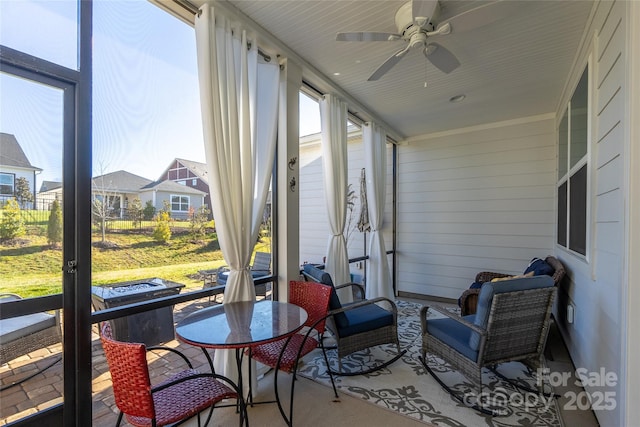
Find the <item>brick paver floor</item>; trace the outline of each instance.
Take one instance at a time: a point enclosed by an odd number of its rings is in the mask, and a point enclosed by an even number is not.
[[[40,410],[62,402],[63,384],[63,371],[61,357],[62,345],[58,344],[20,357],[0,366],[0,426],[4,425]],[[98,327],[94,325],[92,336],[92,352],[93,426],[115,426],[118,412],[113,397],[111,379],[98,334]],[[175,370],[184,368],[184,362],[171,353],[165,353],[161,356],[153,354],[149,356],[149,365],[153,383],[170,374]],[[196,368],[203,366],[203,371],[208,371],[208,364],[201,349],[174,340],[164,344],[179,349],[190,359]],[[207,298],[177,305],[174,310],[174,322],[177,322],[187,314],[215,303]],[[32,375],[33,377],[17,385],[10,385]]]

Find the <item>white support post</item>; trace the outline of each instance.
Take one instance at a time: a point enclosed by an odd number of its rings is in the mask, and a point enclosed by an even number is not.
[[[298,279],[300,266],[299,257],[299,246],[300,242],[299,233],[299,93],[302,86],[302,70],[299,65],[289,60],[282,60],[281,65],[277,159],[277,202],[278,212],[277,216],[278,260],[278,296],[280,301],[286,301],[288,294],[288,281]]]

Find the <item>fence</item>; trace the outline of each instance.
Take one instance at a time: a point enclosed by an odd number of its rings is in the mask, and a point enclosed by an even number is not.
[[[131,212],[127,209],[114,209],[109,213],[109,217],[105,219],[105,228],[107,232],[130,231],[150,232],[157,226],[156,222],[152,220],[134,220]],[[27,228],[32,227],[46,229],[49,219],[50,213],[50,209],[52,201],[46,200],[38,200],[35,204],[40,209],[20,209],[20,216],[24,224]],[[190,228],[190,221],[179,218],[173,218],[169,225],[173,230],[186,229]],[[95,231],[101,231],[101,219],[94,216],[92,223]],[[0,209],[0,219],[3,214],[2,209]]]

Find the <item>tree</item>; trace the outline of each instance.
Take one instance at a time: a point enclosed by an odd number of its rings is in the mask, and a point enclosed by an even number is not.
[[[51,209],[48,221],[47,232],[47,236],[48,242],[51,246],[55,246],[62,242],[63,228],[62,217],[62,213],[58,201],[54,200],[51,206]]]
[[[206,232],[206,226],[210,212],[206,205],[202,205],[196,210],[191,206],[189,210],[190,224],[190,232],[193,239],[198,239],[204,237]]]
[[[119,201],[119,196],[116,195],[112,188],[112,182],[105,182],[104,175],[98,178],[93,180],[92,187],[92,211],[94,219],[100,228],[101,232],[102,243],[106,242],[106,231],[108,219],[111,217],[116,199]]]
[[[157,215],[156,220],[156,226],[154,230],[153,235],[154,240],[159,242],[166,243],[170,240],[172,233],[169,225],[170,217],[169,213],[162,211]]]
[[[129,215],[133,222],[134,226],[140,226],[144,215],[143,209],[141,201],[137,196],[131,202],[129,206]]]
[[[6,200],[6,202],[2,210],[2,216],[0,219],[0,238],[5,239],[13,239],[21,236],[25,234],[24,222],[22,218],[19,204],[13,199]]]
[[[21,209],[25,209],[27,203],[33,202],[34,199],[33,194],[31,191],[29,182],[25,177],[20,177],[15,180],[15,196],[18,203]]]

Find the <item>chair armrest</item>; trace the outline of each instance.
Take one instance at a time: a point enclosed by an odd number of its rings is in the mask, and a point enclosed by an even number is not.
[[[360,284],[352,282],[348,282],[337,286],[335,286],[336,291],[340,289],[348,287],[355,288],[355,292],[353,288],[352,291],[355,297],[355,294],[359,294],[358,299],[360,300],[364,300],[365,298],[365,292],[364,287]]]
[[[495,278],[500,278],[512,276],[512,274],[500,273],[494,272],[484,271],[482,272],[481,272],[476,275],[475,282],[479,282],[481,283],[488,282]]]
[[[463,316],[476,313],[477,304],[480,291],[479,287],[474,289],[468,289],[464,291],[460,298],[460,302],[461,314]]]
[[[148,346],[150,347],[146,347],[147,352],[154,351],[162,350],[163,351],[167,351],[176,354],[182,358],[191,370],[193,367],[189,359],[181,352],[176,349],[170,347],[162,346]]]
[[[487,333],[485,330],[474,324],[468,321],[456,314],[450,312],[444,308],[436,305],[437,306],[426,306],[422,307],[420,314],[421,323],[423,334],[426,332],[427,318],[427,313],[430,308],[461,324],[484,337]]]

